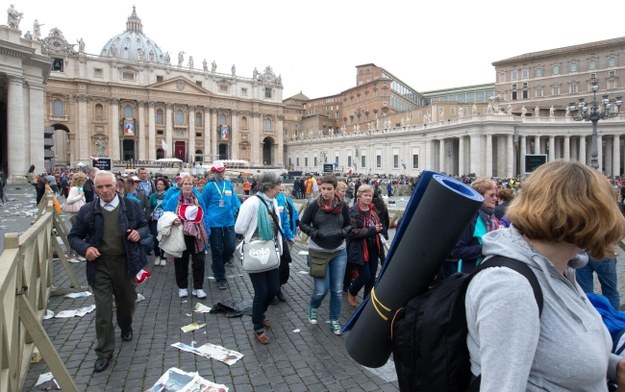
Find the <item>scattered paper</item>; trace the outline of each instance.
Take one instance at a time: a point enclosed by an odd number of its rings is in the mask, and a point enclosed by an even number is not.
[[[143,295],[139,293],[138,295],[137,293],[137,297],[136,301],[137,303],[140,302],[144,301],[146,299]]]
[[[61,390],[61,389],[57,382],[54,378],[52,372],[47,372],[49,373],[41,374],[38,378],[36,384],[37,389],[49,391],[50,390]]]
[[[74,292],[66,294],[64,297],[69,298],[79,298],[88,297],[94,295],[89,291],[84,291],[82,292]]]
[[[87,314],[95,310],[95,305],[90,305],[88,306],[73,310],[66,310],[58,312],[54,317],[57,318],[63,318],[82,317]]]
[[[144,392],[228,392],[229,388],[222,384],[217,384],[203,378],[196,372],[192,373],[183,371],[180,369],[171,367],[160,377],[153,387]]]
[[[297,253],[300,255],[306,255],[306,257],[309,253],[309,252],[305,250],[301,250]]]
[[[301,270],[297,272],[300,274],[309,274],[309,271]]]
[[[294,328],[293,333],[300,333],[300,329],[295,329]]]
[[[244,354],[209,343],[207,343],[199,347],[193,347],[183,343],[180,342],[170,345],[183,351],[189,352],[208,358],[212,358],[228,365],[232,365],[242,358]]]
[[[195,304],[195,306],[193,311],[197,313],[209,313],[212,308],[205,305],[199,302]]]
[[[55,313],[52,311],[48,309],[47,309],[44,315],[43,319],[46,320],[54,317]]]
[[[202,323],[197,323],[195,322],[182,327],[181,328],[181,329],[184,333],[192,331],[197,330],[206,326],[206,324]]]

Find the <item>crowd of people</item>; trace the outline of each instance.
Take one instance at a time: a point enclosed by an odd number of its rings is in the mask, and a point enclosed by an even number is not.
[[[87,203],[78,212],[68,213],[72,227],[69,237],[74,256],[87,259],[87,276],[96,300],[96,373],[107,368],[114,350],[113,297],[122,341],[133,340],[132,313],[136,296],[134,278],[148,265],[146,254],[154,253],[154,266],[174,265],[179,298],[189,297],[189,264],[191,268],[191,295],[202,301],[208,296],[203,287],[206,276],[205,255],[211,253],[213,275],[220,290],[229,289],[224,266],[232,260],[237,241],[249,242],[254,239],[274,240],[281,259],[290,260],[290,249],[300,231],[307,236],[308,262],[313,283],[306,316],[310,324],[319,324],[319,309],[329,293],[329,327],[334,334],[341,335],[340,319],[349,315],[342,310],[343,296],[352,308],[369,296],[388,247],[389,217],[383,195],[393,195],[397,190],[378,179],[349,179],[342,181],[331,175],[295,180],[291,198],[307,198],[300,217],[278,174],[267,172],[235,184],[225,177],[225,166],[215,163],[208,179],[182,173],[173,180],[161,177],[151,178],[143,167],[135,175],[120,177],[106,171],[64,172],[43,175],[33,181],[38,190],[40,181],[56,194],[65,195],[65,203],[77,199]],[[499,253],[516,258],[534,268],[547,299],[542,315],[535,314],[533,294],[526,283],[513,272],[483,271],[472,282],[467,293],[468,342],[473,372],[487,389],[496,385],[561,385],[571,383],[540,365],[560,357],[575,358],[573,350],[543,350],[535,345],[540,339],[557,340],[551,333],[553,324],[577,337],[579,320],[600,341],[606,337],[597,323],[598,314],[586,306],[570,302],[592,290],[592,273],[598,273],[602,291],[615,308],[621,307],[616,282],[614,243],[625,235],[625,222],[619,182],[611,182],[583,165],[558,161],[541,166],[528,180],[460,177],[485,199],[443,264],[440,276],[445,278],[458,272],[468,273],[487,258]],[[251,333],[259,344],[271,343],[268,309],[275,297],[287,302],[283,288],[288,282],[288,260],[272,270],[248,273],[253,289]],[[599,385],[599,370],[614,380],[625,378],[625,361],[610,357],[603,347],[590,349],[598,363],[586,372],[579,385]],[[487,311],[494,305],[509,309],[521,309],[519,325],[526,332],[520,340],[509,334],[508,315]],[[503,373],[498,359],[502,356],[515,363],[515,370]],[[500,350],[502,340],[514,346],[515,359]],[[586,264],[578,252],[586,251],[591,259]],[[517,292],[507,301],[499,292]]]

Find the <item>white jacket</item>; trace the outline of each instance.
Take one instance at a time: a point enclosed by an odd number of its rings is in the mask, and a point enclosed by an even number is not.
[[[183,231],[183,225],[174,225],[174,220],[177,219],[177,215],[173,212],[167,211],[159,218],[157,225],[157,239],[159,242],[159,247],[166,253],[174,257],[182,257],[182,253],[186,250],[186,246]]]

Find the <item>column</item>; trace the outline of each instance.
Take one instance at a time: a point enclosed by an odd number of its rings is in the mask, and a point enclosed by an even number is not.
[[[614,135],[613,137],[613,141],[612,145],[613,149],[613,166],[612,175],[615,176],[620,176],[621,172],[620,151],[620,139],[619,135]]]
[[[552,161],[555,160],[555,137],[553,136],[549,136],[548,143],[549,141],[549,150],[548,161]]]
[[[470,134],[470,149],[469,153],[470,161],[469,173],[475,173],[476,175],[481,176],[484,174],[482,168],[483,157],[481,147],[481,136],[478,134]]]
[[[425,146],[425,152],[426,158],[425,162],[427,162],[427,163],[425,167],[433,168],[437,166],[435,166],[434,153],[433,154],[434,145],[433,147],[434,141],[432,140],[427,140]],[[383,152],[383,157],[387,157],[389,154],[385,153],[388,151],[384,151],[386,152]],[[386,161],[382,168],[387,168]]]
[[[598,165],[599,163],[598,171],[602,174],[604,170],[603,159],[603,144],[602,135],[597,134],[597,140],[598,160]]]
[[[606,135],[605,148],[605,157],[604,172],[606,176],[611,176],[613,175],[612,164],[613,162],[611,154],[612,140],[607,136]]]
[[[465,166],[466,166],[465,159],[465,145],[466,138],[460,135],[458,145],[459,146],[458,151],[458,167],[459,173],[457,174],[461,176],[468,173]]]
[[[44,142],[44,136],[43,132],[44,126],[44,109],[45,105],[44,100],[44,86],[31,81],[29,84],[30,105],[29,114],[29,125],[30,123],[29,138],[30,160],[24,162],[24,166],[29,163],[35,165],[36,168],[44,168],[44,152],[43,148]],[[12,110],[12,106],[9,99],[10,110]],[[13,148],[12,144],[8,145]]]
[[[585,136],[581,136],[579,139],[579,162],[583,164],[587,164],[587,160],[586,145],[586,140]]]
[[[165,121],[166,125],[165,134],[165,139],[167,146],[167,150],[165,153],[165,158],[170,158],[174,155],[173,132],[173,122],[172,124],[173,116],[173,105],[167,102],[166,107],[166,116]]]
[[[439,142],[439,155],[438,170],[441,172],[446,172],[445,163],[446,154],[445,151],[445,139],[440,139]]]
[[[188,154],[187,154],[189,161],[193,165],[195,161],[195,148],[196,150],[195,141],[195,106],[189,106],[188,111]]]
[[[277,135],[277,142],[274,146],[275,151],[277,160],[273,164],[279,167],[285,167],[284,156],[284,133],[283,126],[284,116],[280,114],[277,117],[276,129]],[[367,164],[370,169],[372,167],[370,157],[373,155],[368,155],[366,159],[367,159]],[[328,162],[333,163],[334,161],[333,157],[328,157]]]
[[[538,135],[534,137],[534,154],[540,154],[540,135],[539,137]]]
[[[239,153],[240,133],[238,117],[238,112],[233,110],[231,113],[231,159],[239,159]]]
[[[211,113],[210,115],[211,110],[205,106],[204,111],[204,130],[203,134],[204,138],[203,153],[204,151],[203,161],[204,163],[208,162],[212,162],[214,155],[211,155],[211,141],[213,133],[211,131],[211,126],[210,128],[211,120]]]
[[[76,154],[75,159],[82,162],[89,161],[89,128],[87,116],[87,101],[88,99],[86,95],[76,95],[75,100],[78,104],[78,123],[76,131],[76,148],[75,150]]]
[[[492,177],[493,175],[493,162],[492,139],[492,135],[488,134],[486,136],[486,144],[485,161],[486,167],[485,174],[483,174],[487,177]]]
[[[563,155],[564,160],[569,161],[571,160],[570,147],[570,136],[566,135],[568,136],[564,136],[564,142],[563,140],[564,148],[564,153],[563,151],[564,157]]]
[[[137,140],[138,156],[137,154],[139,160],[146,160],[145,147],[146,134],[145,119],[145,101],[138,101],[138,120],[136,126],[137,135],[135,140]]]
[[[155,114],[155,101],[148,101],[148,151],[147,158],[150,160],[156,160],[156,134],[155,123],[156,119]]]
[[[216,136],[217,128],[217,123],[218,113],[217,109],[210,109],[211,113],[211,138],[210,136],[211,142],[211,161],[219,159],[217,147],[218,139]]]
[[[119,99],[111,98],[109,102],[111,113],[110,148],[111,160],[121,160],[122,158],[120,152],[119,126],[120,122],[119,113]]]
[[[506,148],[507,153],[506,158],[506,177],[510,178],[514,177],[514,162],[516,156],[514,146],[514,137],[512,134],[508,134],[506,140],[507,145]]]
[[[250,150],[251,164],[254,165],[262,165],[262,145],[261,136],[263,132],[262,123],[261,119],[262,117],[261,113],[257,112],[252,112],[252,122],[250,132],[250,144],[251,152]]]
[[[520,136],[519,140],[520,146],[520,168],[519,173],[521,177],[525,175],[526,170],[525,163],[525,157],[527,154],[527,137],[525,136]]]
[[[24,113],[24,101],[23,80],[9,75],[7,105],[7,131],[8,143],[7,154],[8,176],[13,179],[19,178],[23,180],[27,174],[30,163],[28,160],[30,154],[28,153],[29,143],[27,143]],[[41,173],[44,169],[43,165],[35,167],[36,173]],[[43,128],[39,131],[43,134]]]

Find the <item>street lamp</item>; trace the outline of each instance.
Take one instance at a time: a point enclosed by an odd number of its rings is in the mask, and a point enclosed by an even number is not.
[[[609,99],[609,94],[604,94],[602,99],[597,100],[598,82],[596,78],[591,79],[592,86],[591,89],[593,93],[593,100],[588,104],[584,103],[584,98],[580,98],[578,103],[573,102],[569,104],[569,110],[572,116],[575,121],[591,121],[593,126],[591,144],[591,167],[595,169],[599,169],[598,157],[597,124],[600,119],[606,119],[614,117],[618,115],[622,101],[622,96],[617,96],[616,99]]]

